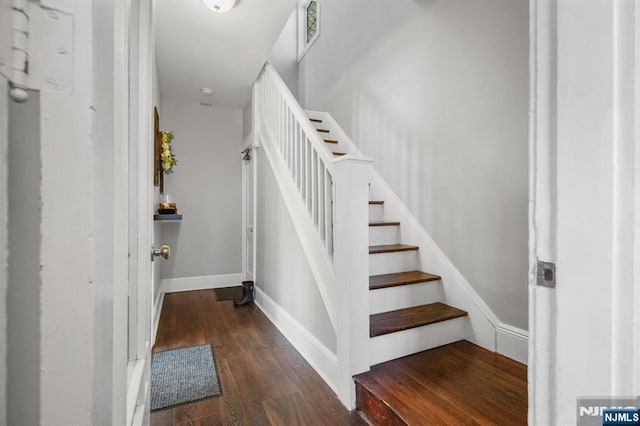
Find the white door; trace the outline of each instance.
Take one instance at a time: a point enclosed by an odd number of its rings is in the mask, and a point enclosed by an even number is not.
[[[640,395],[640,145],[638,141],[640,96],[640,47],[637,2],[632,0],[606,1],[595,0],[550,2],[542,0],[532,0],[531,31],[532,106],[530,173],[530,267],[529,425],[602,424],[600,417],[593,419],[591,407],[578,408],[579,398]],[[540,260],[551,263],[545,267],[537,266]]]
[[[4,75],[14,63],[6,43],[11,40],[12,16],[29,27],[15,36],[23,42],[28,35],[29,62],[27,82],[30,88],[40,90],[41,160],[41,274],[40,314],[41,340],[39,386],[31,400],[41,407],[40,423],[63,424],[71,419],[83,424],[104,423],[127,424],[144,422],[149,390],[151,262],[151,97],[151,0],[102,2],[48,1],[46,5],[35,2],[0,0],[0,146],[0,322],[5,318],[6,209],[7,81]],[[0,363],[0,425],[5,423],[5,387],[6,365]],[[129,70],[130,32],[139,36],[130,42],[137,48],[137,64]],[[5,360],[6,342],[4,331],[0,331],[0,358]],[[60,393],[60,382],[74,388],[73,395]],[[136,73],[139,84],[129,87],[130,72]],[[27,12],[11,12],[11,3],[20,4]],[[65,354],[73,354],[72,362],[61,362]],[[73,404],[60,403],[72,397]]]

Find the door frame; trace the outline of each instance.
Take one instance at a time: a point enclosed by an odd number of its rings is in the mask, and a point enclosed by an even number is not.
[[[529,424],[575,424],[577,397],[640,395],[640,211],[640,117],[640,21],[637,2],[630,0],[612,2],[543,0],[530,0],[530,145],[529,276],[529,324],[530,330],[528,376],[529,396]],[[537,260],[556,263],[556,288],[537,286]],[[595,314],[599,320],[590,322]]]
[[[242,270],[243,280],[255,280],[256,276],[256,225],[257,179],[256,175],[257,171],[257,153],[253,141],[255,136],[253,131],[244,139],[241,150],[249,149],[251,157],[249,161],[242,160],[242,197]],[[247,237],[249,232],[249,223],[252,223],[253,231],[253,242],[252,253],[253,263],[249,271],[249,262]],[[247,201],[248,197],[252,197],[253,209],[252,217],[249,217],[248,205]],[[249,182],[249,170],[251,170],[253,194],[248,194]]]
[[[135,290],[136,307],[134,317],[129,319],[128,285],[114,285],[114,422],[123,422],[127,425],[144,424],[149,415],[150,367],[152,338],[151,315],[153,280],[152,263],[150,258],[153,230],[152,213],[153,197],[151,168],[153,139],[152,72],[153,37],[152,0],[119,0],[114,3],[114,68],[115,75],[114,94],[114,136],[121,141],[129,141],[135,134],[137,164],[129,165],[129,143],[117,143],[114,162],[115,204],[121,208],[115,212],[114,254],[120,258],[124,255],[126,260],[114,263],[116,282],[129,283],[129,255],[133,256]],[[129,51],[132,31],[136,30],[138,66],[136,72],[137,87],[130,87]],[[129,179],[133,179],[137,216],[135,229],[138,234],[129,238]],[[135,328],[134,351],[130,354],[128,349],[129,327]],[[130,8],[135,5],[139,7],[137,23],[130,23],[131,15]]]
[[[138,217],[137,232],[137,297],[136,324],[136,358],[128,361],[134,364],[134,376],[127,389],[127,424],[144,424],[149,414],[150,388],[150,370],[152,339],[153,268],[150,256],[153,239],[153,183],[152,179],[153,149],[153,114],[152,95],[153,39],[152,0],[139,0],[138,4],[138,52],[137,86],[135,90],[137,111],[129,111],[137,128],[136,134],[138,143],[137,162],[137,187],[138,203],[137,207]]]

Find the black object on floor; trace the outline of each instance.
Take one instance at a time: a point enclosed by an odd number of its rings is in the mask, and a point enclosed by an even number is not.
[[[216,297],[217,301],[235,300],[240,299],[244,296],[244,291],[242,286],[231,286],[233,287],[215,288],[214,290]]]
[[[254,281],[242,281],[243,297],[240,299],[234,300],[234,306],[239,306],[248,304],[254,301]]]

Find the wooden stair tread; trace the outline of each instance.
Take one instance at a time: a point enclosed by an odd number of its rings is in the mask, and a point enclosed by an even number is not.
[[[375,222],[370,222],[369,225],[371,227],[394,226],[399,226],[400,224],[400,222],[390,221],[373,221]]]
[[[355,376],[357,400],[357,410],[373,424],[403,424],[418,425],[441,424],[482,424],[527,425],[527,366],[491,351],[484,349],[465,340],[457,342],[372,366],[370,371]],[[374,419],[383,419],[375,423]]]
[[[324,142],[327,143],[334,144],[338,144],[338,141],[336,140],[328,139],[324,139]]]
[[[335,156],[342,156],[347,154],[344,152],[333,152],[331,153]]]
[[[310,121],[316,123],[322,123],[322,120],[310,118]]]
[[[324,129],[315,129],[319,132],[324,133],[328,133],[331,131]]]
[[[372,290],[398,286],[408,285],[413,284],[441,280],[440,276],[417,270],[409,271],[371,276],[369,278],[369,289]]]
[[[370,200],[369,203],[369,205],[383,205],[384,203],[384,201],[380,200]]]
[[[467,312],[439,302],[423,305],[370,315],[370,337],[373,337],[427,325],[460,317],[467,316]]]
[[[420,250],[418,246],[407,245],[403,244],[393,244],[389,245],[381,245],[369,246],[369,254],[374,254],[395,252],[408,251],[415,251]]]

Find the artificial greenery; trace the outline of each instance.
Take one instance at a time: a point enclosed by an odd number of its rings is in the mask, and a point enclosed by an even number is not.
[[[162,169],[165,174],[169,174],[173,172],[173,168],[177,165],[178,162],[175,155],[172,151],[172,143],[174,136],[172,132],[168,132],[162,131],[162,149],[160,158],[161,160]]]

